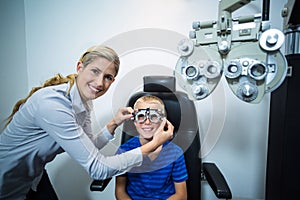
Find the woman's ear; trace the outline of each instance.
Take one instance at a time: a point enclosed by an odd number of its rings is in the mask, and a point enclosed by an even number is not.
[[[81,61],[79,61],[78,60],[76,69],[77,73],[83,69],[83,65]]]

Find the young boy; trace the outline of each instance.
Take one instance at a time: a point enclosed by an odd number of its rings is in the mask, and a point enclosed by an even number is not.
[[[158,199],[187,199],[186,185],[186,181],[188,177],[183,153],[182,148],[169,141],[159,147],[156,151],[149,154],[146,159],[145,157],[141,166],[132,168],[132,169],[124,175],[116,177],[115,197],[119,200],[132,199],[134,200],[149,199],[153,200]],[[135,112],[133,118],[135,126],[139,135],[132,138],[120,146],[117,152],[117,154],[127,151],[147,143],[151,141],[155,132],[160,125],[162,119],[166,117],[166,112],[164,104],[162,100],[155,96],[142,96],[135,102],[134,107]]]

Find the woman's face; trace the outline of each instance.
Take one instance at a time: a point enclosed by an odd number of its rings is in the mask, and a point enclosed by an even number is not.
[[[134,121],[135,126],[140,136],[140,140],[142,144],[143,144],[151,140],[152,140],[154,134],[159,127],[161,123],[162,122],[156,123],[152,123],[148,118],[142,123],[141,123]],[[148,109],[146,108],[162,110],[162,106],[157,104],[144,102],[139,102],[136,107],[136,109]]]
[[[80,62],[78,62],[77,67],[77,71],[78,75],[76,81],[79,92],[83,101],[92,100],[97,98],[101,96],[106,93],[110,86],[114,81],[115,80],[114,78],[116,74],[114,63],[107,60],[107,59],[100,57],[96,57],[94,61],[85,66]]]

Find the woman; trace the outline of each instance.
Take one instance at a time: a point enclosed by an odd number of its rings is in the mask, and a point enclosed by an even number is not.
[[[92,101],[106,93],[112,83],[113,83],[118,72],[120,63],[118,55],[111,48],[104,46],[95,46],[87,50],[81,57],[77,64],[77,74],[70,75],[65,78],[58,75],[46,81],[43,86],[32,89],[28,97],[17,102],[3,132],[0,136],[0,199],[25,199],[28,191],[30,195],[36,191],[39,194],[38,185],[43,183],[49,179],[44,168],[46,164],[54,159],[56,155],[65,151],[86,170],[93,179],[104,179],[124,172],[129,170],[133,167],[138,166],[142,163],[143,155],[147,155],[153,151],[166,141],[172,138],[174,126],[165,119],[155,135],[153,141],[131,151],[116,156],[106,157],[100,154],[99,150],[113,138],[114,130],[121,124],[132,117],[133,109],[129,107],[124,108],[120,108],[115,117],[102,129],[101,133],[92,134],[90,114],[92,110]],[[165,123],[168,128],[165,132],[163,129]]]

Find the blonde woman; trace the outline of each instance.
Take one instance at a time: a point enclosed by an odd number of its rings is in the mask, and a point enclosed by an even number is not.
[[[121,124],[132,117],[133,109],[129,107],[120,108],[112,120],[98,133],[92,134],[90,114],[92,110],[92,100],[100,97],[105,94],[110,87],[119,71],[120,61],[114,50],[106,46],[96,46],[88,49],[78,61],[76,69],[77,73],[64,77],[58,75],[48,80],[40,87],[33,88],[28,97],[17,102],[13,109],[12,114],[8,117],[6,127],[0,137],[0,199],[27,199],[52,199],[57,199],[46,172],[44,168],[46,164],[54,159],[56,155],[63,152],[67,153],[86,170],[93,179],[104,179],[121,173],[141,164],[144,156],[150,153],[172,137],[174,127],[166,119],[157,130],[153,141],[131,151],[120,155],[105,157],[98,152],[114,136],[114,130]],[[169,128],[165,132],[163,128],[165,124]]]

